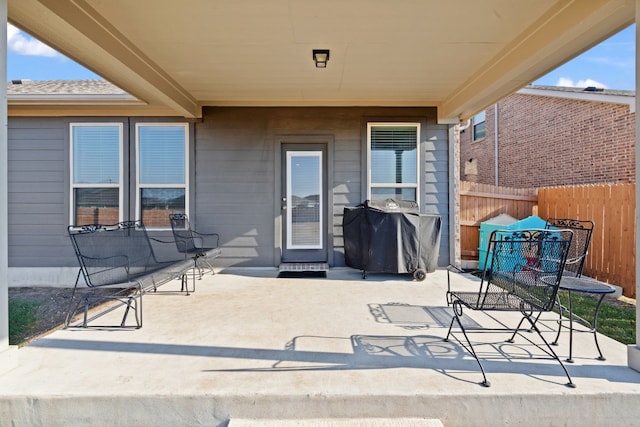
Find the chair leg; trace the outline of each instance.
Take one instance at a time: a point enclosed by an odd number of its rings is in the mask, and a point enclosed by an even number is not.
[[[138,329],[142,327],[142,314],[141,309],[142,299],[142,295],[139,296],[140,300],[140,306],[138,306],[138,301],[135,300],[135,296],[131,297],[128,303],[133,305],[134,313],[136,324],[136,328]],[[140,313],[138,313],[139,308],[140,309]]]
[[[125,302],[126,306],[125,313],[121,323],[121,327],[126,327],[126,321],[129,311],[133,308],[135,319],[136,325],[136,329],[140,329],[142,326],[142,304],[143,290],[142,285],[138,282],[136,293],[135,291],[132,295],[128,295]]]
[[[88,319],[89,301],[88,297],[85,296],[84,299],[84,310],[83,327],[86,328],[87,326]]]
[[[459,344],[467,350],[475,359],[479,367],[483,377],[483,380],[480,384],[485,387],[490,387],[491,383],[487,380],[485,371],[472,345],[464,328],[460,319],[460,316],[462,316],[462,306],[459,301],[453,301],[453,307],[454,317],[452,318],[450,326],[446,337],[443,341],[448,342],[450,336],[453,336]],[[467,344],[463,343],[460,339],[457,338],[455,334],[452,334],[452,329],[454,322],[457,322],[458,326],[463,334]]]
[[[523,317],[515,329],[512,335],[509,339],[506,340],[506,342],[513,343],[515,339],[515,337],[518,333],[522,324],[524,321],[525,320],[524,317]],[[537,317],[535,321],[537,322],[538,318]]]
[[[191,274],[193,286],[192,290],[189,290],[188,286],[189,278],[189,274],[187,273],[183,274],[180,279],[181,279],[181,292],[185,292],[186,296],[190,296],[190,293],[195,292],[196,269],[194,267],[191,271]]]
[[[197,261],[196,262],[200,275],[200,279],[202,279],[204,272],[205,269],[209,270],[212,274],[212,275],[216,273],[215,272],[213,266],[207,261],[206,257],[197,257]],[[204,267],[200,264],[203,263]]]
[[[196,274],[197,271],[199,275],[199,279],[203,278],[202,277],[202,273],[200,268],[198,264],[198,257],[197,255],[193,257],[194,263],[194,265],[192,271],[192,278],[193,288],[191,292],[195,292]],[[186,291],[186,295],[190,295],[190,291],[188,289],[188,279],[186,274],[184,275],[183,276],[183,284]]]
[[[142,326],[142,317],[143,319],[142,310],[142,301],[143,291],[141,283],[140,285],[139,283],[138,288],[139,301],[137,301],[135,306],[136,310],[135,312],[136,318],[137,329],[141,328]],[[139,312],[139,319],[138,316],[138,310]]]
[[[121,327],[125,327],[128,314],[131,308],[132,303],[132,299],[133,298],[129,297],[126,302],[126,307],[121,323]],[[137,309],[136,312],[136,323],[138,319],[137,318]],[[136,309],[135,307],[134,310]]]
[[[73,316],[77,312],[80,302],[76,302],[74,308],[74,301],[76,293],[78,286],[79,279],[81,274],[81,270],[79,270],[76,279],[75,283],[69,303],[68,309],[67,310],[67,314],[65,319],[64,328],[67,328]]]
[[[556,336],[554,340],[551,344],[554,345],[558,345],[559,340],[562,327],[562,315],[564,307],[562,305],[560,301],[560,299],[558,295],[556,295],[556,305],[558,308],[559,317],[557,323],[558,321],[558,328]]]
[[[565,366],[561,360],[552,348],[550,344],[544,337],[541,332],[538,328],[535,321],[531,318],[531,314],[523,313],[523,315],[531,325],[531,329],[537,333],[540,338],[544,343],[549,351],[548,354],[552,356],[560,365],[564,371],[566,376],[567,376],[568,382],[566,385],[571,388],[575,388],[577,386],[573,382]]]
[[[506,340],[506,342],[513,343],[515,339],[516,334],[519,332],[521,326],[524,321],[524,317],[518,325],[510,339]],[[536,317],[533,323],[537,323],[543,312],[539,312]],[[557,345],[557,343],[559,336],[560,330],[558,330],[558,335],[557,335],[555,340],[550,344],[554,345]],[[530,328],[526,330],[529,332],[533,332],[533,329]],[[558,299],[558,306],[560,306],[559,301]],[[561,318],[561,314],[560,312],[560,316]]]
[[[126,321],[130,310],[133,309],[135,318],[136,325],[136,329],[141,328],[142,324],[141,320],[142,316],[141,308],[142,300],[142,289],[143,288],[139,287],[139,293],[136,295],[135,293],[126,297],[126,303],[125,301],[126,308],[121,323],[121,327],[126,327]],[[139,298],[139,306],[136,298]]]

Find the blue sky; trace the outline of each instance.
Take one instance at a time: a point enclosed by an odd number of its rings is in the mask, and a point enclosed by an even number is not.
[[[623,90],[635,90],[635,24],[634,24],[532,83],[539,85],[584,87],[589,86]],[[12,26],[8,24],[7,33],[8,44],[7,57],[7,80],[22,79],[40,80],[61,79],[96,79],[100,77]]]
[[[7,28],[7,77],[9,81],[19,79],[44,80],[91,79],[99,79],[99,76],[78,64],[9,24]]]
[[[586,87],[593,86],[611,89],[630,90],[635,90],[635,23],[633,25],[625,29],[551,72],[545,76],[535,81],[534,84],[541,85]]]

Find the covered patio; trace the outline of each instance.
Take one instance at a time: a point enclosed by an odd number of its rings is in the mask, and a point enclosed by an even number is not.
[[[31,425],[242,425],[242,420],[273,420],[331,418],[395,420],[435,419],[445,426],[528,425],[636,425],[640,415],[640,346],[626,346],[602,336],[600,340],[607,361],[598,361],[591,336],[579,334],[574,345],[575,363],[567,366],[578,388],[567,389],[563,372],[554,361],[534,359],[536,349],[521,342],[507,346],[500,335],[490,345],[478,346],[493,387],[483,389],[476,361],[454,342],[443,342],[450,312],[445,303],[446,273],[441,268],[419,283],[399,276],[372,275],[366,280],[350,268],[331,268],[326,279],[277,279],[277,268],[241,269],[257,259],[250,245],[216,276],[205,276],[193,296],[145,296],[145,327],[139,330],[59,330],[21,349],[8,345],[8,296],[10,220],[7,173],[0,177],[0,424]],[[436,130],[417,143],[444,142],[446,148],[440,187],[430,196],[447,209],[447,249],[439,255],[459,264],[457,126],[495,102],[640,19],[640,0],[410,1],[299,2],[295,1],[192,2],[53,0],[0,0],[0,25],[10,22],[105,78],[134,97],[102,104],[86,98],[62,97],[45,104],[27,97],[13,107],[12,115],[50,118],[167,117],[201,123],[210,112],[203,134],[222,123],[212,112],[246,107],[307,109],[342,108],[429,109],[428,124]],[[367,194],[367,162],[361,132],[366,133],[367,114],[352,120],[355,131],[337,139],[335,161],[352,174],[344,174],[326,211],[334,222],[327,235],[339,229],[340,208]],[[282,131],[323,138],[331,131],[317,122],[298,128],[279,124],[293,122],[286,111],[266,140],[245,135],[265,173],[256,179],[278,189],[279,150],[269,152],[265,163],[261,150],[289,142]],[[247,226],[231,237],[239,247],[262,237],[269,249],[262,255],[276,266],[280,245],[280,198],[276,190],[264,204],[271,211],[259,220],[269,226],[259,232]],[[6,87],[0,88],[0,170],[9,170]],[[223,133],[243,134],[251,120],[231,117]],[[316,69],[312,57],[313,49],[331,50],[326,69]],[[198,206],[213,207],[211,193],[198,193]],[[342,255],[341,236],[336,236],[328,253]],[[69,216],[68,195],[62,191],[61,216]],[[566,336],[557,349],[561,356],[568,353]],[[199,176],[213,161],[202,156]],[[544,318],[548,333],[553,335],[554,319]],[[492,322],[496,319],[472,316],[469,322]],[[51,240],[62,241],[67,222]],[[230,141],[227,150],[249,153]],[[58,171],[69,192],[67,171]],[[421,183],[433,188],[426,170]],[[640,144],[636,143],[636,165],[640,165]],[[636,250],[636,288],[640,263]],[[210,145],[219,143],[213,130]],[[640,243],[640,231],[636,228],[636,248]]]
[[[513,344],[505,343],[505,334],[473,334],[479,351],[493,387],[480,386],[481,375],[474,359],[453,341],[443,343],[451,313],[444,300],[447,283],[445,270],[429,274],[423,283],[401,275],[372,274],[364,281],[358,270],[332,269],[326,278],[278,278],[274,269],[239,269],[204,277],[193,295],[145,295],[145,326],[138,330],[59,330],[20,350],[20,366],[4,375],[0,384],[0,413],[16,425],[195,425],[232,426],[293,420],[300,424],[309,419],[375,421],[400,426],[409,420],[427,425],[425,419],[437,420],[445,426],[635,425],[640,415],[640,374],[627,366],[625,346],[602,335],[600,341],[607,361],[596,361],[597,354],[591,334],[575,334],[574,363],[566,365],[578,388],[565,387],[566,378],[556,361],[537,359],[542,353],[521,338]],[[486,325],[498,320],[514,326],[520,316],[512,313],[495,318],[471,312],[468,323]],[[544,316],[543,334],[553,338],[556,318],[550,314]],[[563,359],[568,353],[568,336],[564,333],[556,350]],[[456,276],[454,287],[474,286],[472,279]]]

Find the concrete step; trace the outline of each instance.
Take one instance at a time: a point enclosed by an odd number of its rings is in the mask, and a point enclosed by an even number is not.
[[[443,427],[442,423],[439,419],[416,418],[361,418],[357,419],[339,418],[317,418],[313,419],[247,419],[231,419],[227,427]]]

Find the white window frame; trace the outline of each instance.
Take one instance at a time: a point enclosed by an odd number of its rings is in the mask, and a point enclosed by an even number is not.
[[[141,204],[141,190],[144,188],[184,188],[185,192],[185,205],[184,212],[189,218],[189,191],[190,177],[189,164],[190,128],[188,123],[176,122],[144,122],[135,124],[135,159],[136,163],[135,192],[135,218],[141,219],[141,213],[142,209]],[[185,180],[184,184],[140,184],[140,161],[141,159],[139,145],[139,132],[141,127],[180,127],[181,125],[185,130],[185,144],[184,148],[185,152]],[[145,224],[145,228],[149,230],[166,230],[171,226],[162,227],[152,226],[150,227]]]
[[[483,111],[473,116],[472,123],[472,139],[474,142],[485,138],[486,136],[486,111]],[[480,137],[477,137],[477,133],[476,129],[479,124],[484,124],[484,135]]]
[[[421,154],[420,145],[421,125],[417,122],[368,122],[367,127],[367,199],[371,201],[372,188],[414,188],[416,195],[416,202],[420,207],[420,197],[421,179],[420,164]],[[371,138],[372,128],[377,127],[406,127],[408,126],[414,126],[416,130],[416,183],[372,183],[371,178]]]
[[[119,212],[118,214],[119,222],[123,222],[124,202],[124,155],[124,145],[123,124],[110,122],[74,122],[69,124],[69,133],[70,141],[69,145],[70,151],[69,155],[70,165],[70,191],[69,226],[76,226],[79,224],[75,224],[76,212],[75,188],[118,188],[119,194]],[[107,127],[111,126],[119,128],[119,182],[116,184],[97,184],[93,183],[85,184],[76,184],[74,178],[74,128],[81,127]]]

